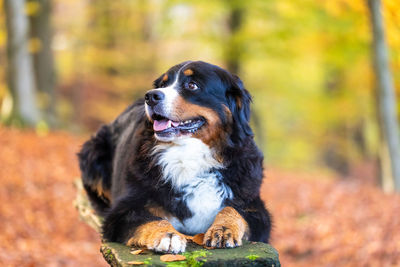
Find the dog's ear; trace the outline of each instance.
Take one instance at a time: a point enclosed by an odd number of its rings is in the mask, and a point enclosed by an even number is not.
[[[228,101],[229,108],[232,114],[233,121],[232,134],[231,140],[235,143],[242,144],[248,136],[253,136],[252,130],[249,124],[250,118],[250,105],[252,100],[250,94],[245,88],[242,82],[239,77],[235,75],[231,75],[230,83],[229,88],[226,93]]]

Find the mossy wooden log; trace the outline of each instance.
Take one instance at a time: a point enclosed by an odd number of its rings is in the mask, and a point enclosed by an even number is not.
[[[229,249],[215,249],[209,250],[193,243],[189,242],[185,253],[181,253],[187,258],[184,261],[164,262],[159,259],[162,254],[157,254],[147,250],[137,255],[129,253],[137,248],[130,248],[121,244],[115,243],[103,243],[101,247],[101,252],[108,263],[112,266],[116,266],[120,267],[131,266],[130,262],[136,265],[159,266],[239,266],[280,266],[278,254],[274,248],[267,244],[255,242],[245,242],[241,247]]]
[[[139,255],[134,255],[130,252],[139,248],[130,248],[120,243],[103,242],[100,249],[103,256],[110,266],[121,267],[137,265],[148,266],[217,266],[263,266],[280,267],[278,253],[273,247],[267,244],[256,242],[251,242],[245,241],[242,247],[227,249],[206,249],[188,240],[186,252],[182,254],[187,258],[181,261],[167,262],[160,261],[160,257],[164,254],[158,254],[148,250],[144,250]],[[76,180],[75,185],[78,191],[76,200],[74,202],[75,207],[78,209],[81,219],[98,232],[101,226],[102,219],[95,214],[88,200],[81,184],[80,180]]]

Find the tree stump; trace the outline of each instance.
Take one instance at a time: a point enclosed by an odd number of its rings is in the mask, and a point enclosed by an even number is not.
[[[141,248],[128,247],[122,244],[109,242],[102,242],[100,250],[105,260],[112,266],[119,267],[132,266],[136,265],[141,266],[228,266],[263,266],[280,267],[278,252],[274,248],[268,244],[257,242],[251,242],[245,241],[241,247],[226,249],[207,249],[188,240],[186,252],[181,254],[186,258],[180,261],[164,262],[159,258],[164,254],[159,254],[152,251]],[[78,192],[74,204],[78,211],[82,220],[98,232],[101,228],[102,218],[96,215],[87,198],[80,179],[74,181]],[[130,252],[141,249],[140,253],[135,255]]]

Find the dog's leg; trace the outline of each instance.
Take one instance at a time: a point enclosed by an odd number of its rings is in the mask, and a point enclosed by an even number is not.
[[[217,215],[213,223],[207,231],[204,237],[203,244],[209,247],[225,248],[224,247],[230,248],[235,247],[242,245],[242,239],[247,239],[249,231],[248,225],[246,221],[234,208],[230,207],[224,207]]]
[[[112,142],[112,133],[110,127],[104,124],[97,132],[95,136],[92,137],[84,143],[81,150],[78,154],[80,168],[82,173],[82,182],[92,205],[99,215],[104,216],[110,207],[111,197],[110,188],[111,190],[111,183],[112,165],[114,150],[114,146]]]
[[[156,221],[148,222],[138,227],[135,231],[132,237],[125,243],[129,246],[135,245],[136,246],[147,247],[147,248],[158,252],[162,252],[177,253],[184,252],[186,247],[186,239],[184,235],[175,230],[171,224],[166,220]]]
[[[160,252],[164,252],[175,253],[184,252],[186,247],[186,239],[184,235],[179,233],[168,221],[160,217],[162,214],[153,214],[155,210],[152,210],[144,204],[146,199],[149,199],[148,192],[139,188],[116,202],[105,218],[102,228],[103,232],[103,238],[110,242],[116,242],[123,243],[130,246],[139,246]]]

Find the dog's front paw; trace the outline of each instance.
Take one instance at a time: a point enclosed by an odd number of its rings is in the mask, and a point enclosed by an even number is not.
[[[243,245],[242,244],[242,239],[247,238],[248,234],[248,224],[243,218],[234,208],[230,207],[224,207],[217,215],[213,223],[206,233],[203,240],[203,244],[208,247],[223,248],[231,248]]]
[[[222,248],[231,248],[243,245],[242,244],[243,232],[239,231],[239,227],[231,226],[230,227],[226,226],[221,226],[215,225],[217,226],[211,226],[207,231],[204,237],[203,241],[205,246],[209,247]]]
[[[156,237],[148,242],[148,244],[146,245],[148,249],[151,249],[158,252],[167,253],[178,253],[185,252],[186,244],[186,238],[181,235],[175,232],[175,233],[171,232],[167,232],[165,233],[161,233]]]
[[[151,250],[164,253],[178,253],[185,252],[186,244],[186,240],[185,236],[176,231],[169,222],[162,220],[164,221],[159,221],[147,223],[139,227],[136,231],[133,237],[128,240],[127,245],[132,247],[132,245],[145,247]]]

